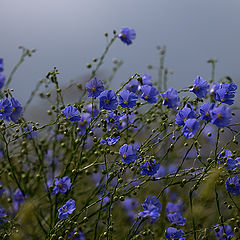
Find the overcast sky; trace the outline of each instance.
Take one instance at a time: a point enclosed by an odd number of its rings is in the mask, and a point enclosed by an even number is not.
[[[39,79],[55,66],[59,69],[60,73],[59,79],[61,84],[71,79],[85,76],[88,72],[85,66],[95,57],[99,57],[104,50],[106,43],[104,33],[108,31],[111,35],[113,29],[120,31],[123,26],[136,29],[137,37],[133,44],[128,46],[117,40],[108,55],[102,69],[109,73],[112,66],[111,59],[115,57],[123,60],[124,64],[116,76],[113,87],[117,87],[122,82],[135,73],[151,73],[154,80],[157,75],[155,71],[150,72],[147,68],[148,64],[158,65],[158,55],[156,51],[156,46],[165,44],[167,48],[166,66],[175,72],[169,81],[168,86],[179,89],[192,83],[195,77],[199,75],[206,79],[210,79],[210,65],[205,62],[210,58],[218,59],[216,71],[217,78],[229,75],[239,84],[240,80],[239,68],[240,64],[240,33],[239,29],[240,17],[240,0],[118,0],[43,0],[39,1],[33,0],[0,0],[0,20],[1,24],[0,37],[0,55],[5,61],[5,74],[8,75],[10,71],[19,58],[20,52],[17,46],[22,45],[28,48],[34,48],[38,50],[31,59],[27,59],[17,73],[11,86],[15,89],[15,95],[19,100],[24,102]]]

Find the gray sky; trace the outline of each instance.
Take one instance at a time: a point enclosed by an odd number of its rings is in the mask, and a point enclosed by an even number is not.
[[[210,65],[205,62],[210,58],[217,59],[216,77],[221,77],[229,74],[239,86],[240,40],[239,24],[240,20],[240,0],[234,0],[125,0],[83,0],[0,0],[0,12],[1,32],[0,57],[5,58],[5,72],[6,76],[20,57],[19,44],[29,48],[36,48],[37,50],[33,57],[25,62],[16,74],[12,86],[15,90],[15,95],[20,101],[24,102],[39,79],[55,66],[59,69],[60,73],[59,79],[61,84],[73,78],[84,76],[88,71],[85,66],[95,57],[99,57],[104,49],[106,44],[104,32],[112,33],[113,28],[120,32],[122,27],[135,28],[137,35],[136,39],[130,47],[117,40],[109,53],[102,70],[109,72],[112,67],[111,59],[115,57],[124,60],[124,64],[116,76],[114,86],[115,88],[135,73],[150,73],[155,81],[157,75],[155,71],[150,71],[145,67],[149,64],[158,65],[158,55],[155,46],[165,44],[167,48],[166,65],[175,73],[169,80],[168,87],[179,88],[190,85],[198,74],[207,80],[210,76]]]

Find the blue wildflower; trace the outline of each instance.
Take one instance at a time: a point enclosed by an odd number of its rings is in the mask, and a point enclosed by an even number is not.
[[[132,43],[132,39],[133,41],[136,37],[136,33],[134,29],[132,29],[125,27],[126,28],[122,28],[121,32],[118,36],[122,41],[123,42],[127,44],[128,45],[130,45]]]
[[[180,98],[179,98],[177,90],[173,89],[174,88],[169,88],[165,93],[159,94],[162,96],[163,100],[163,105],[167,105],[170,108],[175,108],[179,105],[180,101]]]
[[[142,81],[142,85],[147,85],[152,86],[152,77],[148,74],[145,73],[141,75]]]
[[[136,209],[138,206],[138,200],[134,198],[126,197],[124,201],[121,202],[124,209],[125,210],[126,210],[127,215],[132,221],[136,218],[137,212],[136,214]]]
[[[80,119],[77,123],[77,127],[80,129],[79,134],[83,135],[84,134],[85,134],[87,128],[88,128],[90,120],[91,120],[91,114],[89,113],[84,113],[80,115]]]
[[[126,108],[131,108],[135,106],[136,106],[136,102],[138,98],[138,96],[132,92],[129,92],[128,90],[124,90],[119,93],[119,105],[121,105],[121,107]]]
[[[240,177],[238,176],[234,176],[231,178],[232,177],[228,177],[225,183],[227,191],[233,194],[233,195],[237,195],[240,194]]]
[[[126,89],[130,91],[131,92],[136,93],[138,89],[139,85],[139,84],[138,80],[134,79],[133,79],[126,85]]]
[[[112,90],[105,90],[107,91],[103,91],[99,96],[100,104],[100,109],[113,110],[115,110],[117,108],[118,104],[117,97],[114,91]]]
[[[124,144],[120,149],[120,151],[119,151],[122,158],[122,162],[126,163],[130,163],[138,159],[137,150],[131,145]]]
[[[29,139],[36,138],[38,135],[36,131],[34,131],[32,126],[28,125],[27,125],[26,129],[24,126],[23,128],[23,132],[31,132],[27,134],[27,138]]]
[[[96,117],[99,113],[99,112],[98,108],[94,106],[93,108],[91,103],[87,105],[86,112],[90,114],[92,115],[90,116]]]
[[[71,215],[76,208],[75,203],[76,202],[72,199],[69,199],[66,203],[66,204],[62,206],[62,207],[58,209],[58,218],[62,219],[66,219],[70,213]]]
[[[181,213],[183,208],[183,205],[181,204],[176,203],[168,202],[166,208],[166,210],[167,214],[177,212]]]
[[[122,129],[121,122],[121,115],[119,115],[115,113],[112,111],[106,114],[106,119],[108,128],[112,129],[115,128],[119,130]]]
[[[4,86],[5,80],[5,76],[2,74],[0,74],[0,89]]]
[[[141,164],[140,166],[141,170],[141,174],[143,175],[147,175],[151,176],[157,173],[158,170],[160,166],[158,163],[157,164],[155,159],[150,159],[152,160],[146,161],[146,162]]]
[[[184,224],[185,226],[186,218],[184,218],[179,212],[175,212],[173,213],[169,213],[167,214],[168,220],[169,220],[171,224],[179,225],[183,226]]]
[[[156,196],[152,195],[154,196],[147,197],[143,204],[142,205],[144,211],[140,212],[138,215],[138,216],[143,218],[148,217],[152,220],[156,220],[160,215],[160,210],[161,212],[162,207],[161,203],[159,201]]]
[[[220,88],[221,84],[216,82],[217,83],[213,83],[210,89],[210,95],[212,95],[215,99],[216,97],[216,91]]]
[[[194,137],[194,136],[199,128],[200,127],[200,123],[195,119],[187,119],[185,122],[185,124],[182,130],[183,135],[188,139]]]
[[[218,164],[222,162],[224,163],[225,162],[224,159],[226,159],[232,155],[232,153],[229,149],[225,149],[218,155],[217,159],[219,160],[217,162]]]
[[[59,193],[63,193],[63,194],[67,192],[69,189],[70,191],[71,185],[72,185],[71,180],[68,176],[63,176],[65,177],[58,179],[58,177],[55,181],[55,186],[53,190],[54,195],[55,194]]]
[[[204,103],[200,108],[201,119],[205,120],[207,122],[211,121],[211,111],[214,107],[215,106],[212,102],[212,104],[208,103]]]
[[[23,111],[23,109],[20,102],[14,98],[12,98],[10,99],[12,106],[12,112],[10,116],[10,119],[15,123],[17,123],[19,118],[22,117]]]
[[[184,108],[179,110],[176,116],[176,123],[180,126],[184,126],[186,120],[188,119],[192,119],[197,117],[196,113],[192,109],[191,105],[186,105]]]
[[[180,230],[175,229],[177,228],[170,227],[168,228],[167,228],[165,232],[165,236],[167,239],[168,240],[185,240],[184,235],[185,237],[185,233],[180,229]]]
[[[4,223],[2,222],[7,222],[7,220],[5,219],[7,216],[7,214],[4,208],[0,206],[0,224]]]
[[[238,166],[239,168],[240,165],[239,161],[240,159],[240,158],[232,159],[234,158],[228,158],[226,164],[227,162],[227,166],[226,169],[229,170],[236,170]]]
[[[10,116],[12,112],[12,107],[11,102],[7,99],[3,100],[2,98],[0,101],[0,118],[1,120],[8,119]]]
[[[77,232],[78,231],[74,231],[70,233],[68,237],[68,239],[73,240],[86,240],[86,238],[83,232],[79,231]]]
[[[18,203],[20,203],[24,202],[24,196],[20,189],[19,188],[17,189],[16,190],[13,196],[13,200]]]
[[[225,83],[227,84],[221,84],[219,88],[216,90],[216,94],[215,97],[218,102],[227,103],[225,104],[232,105],[234,103],[235,91],[237,88],[237,86],[233,83],[229,83],[231,84]]]
[[[232,229],[230,225],[225,225],[223,226],[219,225],[214,226],[216,227],[214,230],[215,234],[216,237],[220,240],[227,240],[231,239],[234,235],[234,232],[233,234]],[[220,231],[216,231],[216,229],[217,227],[219,230]],[[226,235],[223,234],[225,233]]]
[[[97,97],[104,91],[104,87],[102,81],[99,79],[95,77],[92,79],[87,83],[86,82],[86,86],[88,93],[88,97]]]
[[[158,93],[159,93],[157,89],[148,85],[144,85],[141,87],[141,91],[142,93],[141,98],[150,103],[156,103],[158,99]]]
[[[79,112],[77,108],[72,106],[69,106],[65,108],[61,111],[65,116],[66,118],[66,120],[71,121],[72,121],[76,122],[80,120],[80,117]]]
[[[0,58],[0,72],[3,72],[4,71],[4,67],[3,58]]]
[[[229,125],[231,121],[232,117],[230,108],[229,108],[225,105],[220,105],[220,106],[216,108],[216,106],[211,112],[211,116],[212,118],[211,123],[221,128]]]
[[[121,140],[120,139],[120,136],[115,137],[111,138],[109,137],[105,139],[101,139],[100,142],[102,145],[113,145],[117,143],[117,141]]]
[[[207,81],[202,79],[200,76],[197,76],[197,77],[194,82],[193,84],[193,88],[189,91],[195,93],[198,98],[204,98],[206,95],[208,91],[209,87],[209,85]]]

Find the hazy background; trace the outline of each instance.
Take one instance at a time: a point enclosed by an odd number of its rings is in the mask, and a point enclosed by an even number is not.
[[[240,72],[240,30],[239,26],[240,20],[240,0],[234,0],[147,0],[83,0],[0,0],[0,55],[5,61],[5,75],[8,75],[10,71],[17,62],[20,56],[19,45],[23,45],[27,48],[36,48],[37,52],[21,66],[17,72],[11,85],[15,90],[15,96],[24,103],[39,80],[55,66],[60,70],[59,80],[61,85],[72,79],[80,79],[91,71],[86,69],[86,63],[91,62],[92,58],[101,56],[107,43],[103,33],[108,32],[111,36],[113,28],[120,31],[123,26],[136,29],[137,37],[133,44],[129,46],[123,44],[120,40],[115,42],[105,61],[102,71],[108,76],[113,65],[111,61],[113,57],[124,60],[124,64],[116,76],[115,81],[112,87],[117,87],[135,73],[150,73],[155,81],[158,72],[146,69],[148,64],[158,65],[159,61],[156,46],[165,44],[167,48],[166,66],[174,72],[169,81],[168,86],[179,89],[192,83],[197,74],[206,79],[210,78],[210,65],[205,62],[210,58],[217,59],[216,76],[218,78],[229,74],[239,86]]]

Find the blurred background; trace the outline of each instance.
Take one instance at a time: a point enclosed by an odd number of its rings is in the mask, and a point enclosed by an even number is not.
[[[107,0],[94,0],[90,1],[76,0],[43,0],[39,1],[25,0],[1,0],[0,14],[1,32],[0,57],[4,58],[5,64],[4,73],[7,77],[20,57],[21,52],[17,47],[21,45],[27,48],[37,50],[33,56],[27,59],[16,73],[10,87],[15,89],[14,96],[24,103],[39,80],[45,77],[46,73],[56,66],[60,73],[59,78],[60,85],[64,86],[71,80],[79,82],[87,79],[92,71],[86,68],[86,63],[91,63],[93,58],[101,56],[106,46],[106,39],[103,33],[108,32],[111,38],[113,29],[120,33],[122,27],[135,28],[137,37],[131,46],[124,45],[120,40],[116,41],[110,50],[99,73],[102,78],[109,77],[113,66],[112,57],[123,61],[123,65],[116,75],[111,87],[116,88],[134,74],[149,73],[153,79],[157,78],[157,70],[148,70],[147,65],[159,66],[159,56],[156,46],[166,45],[167,50],[165,63],[169,70],[173,70],[174,74],[169,77],[168,86],[178,89],[190,85],[198,74],[205,79],[211,79],[211,66],[206,61],[211,58],[217,59],[216,72],[216,80],[228,74],[239,87],[240,79],[239,67],[240,59],[240,33],[239,29],[240,17],[240,0],[227,1],[223,0],[203,0],[199,1],[185,0],[154,0],[150,1],[142,0],[123,0],[119,1]],[[39,98],[36,98],[32,105],[36,112],[40,110]]]

